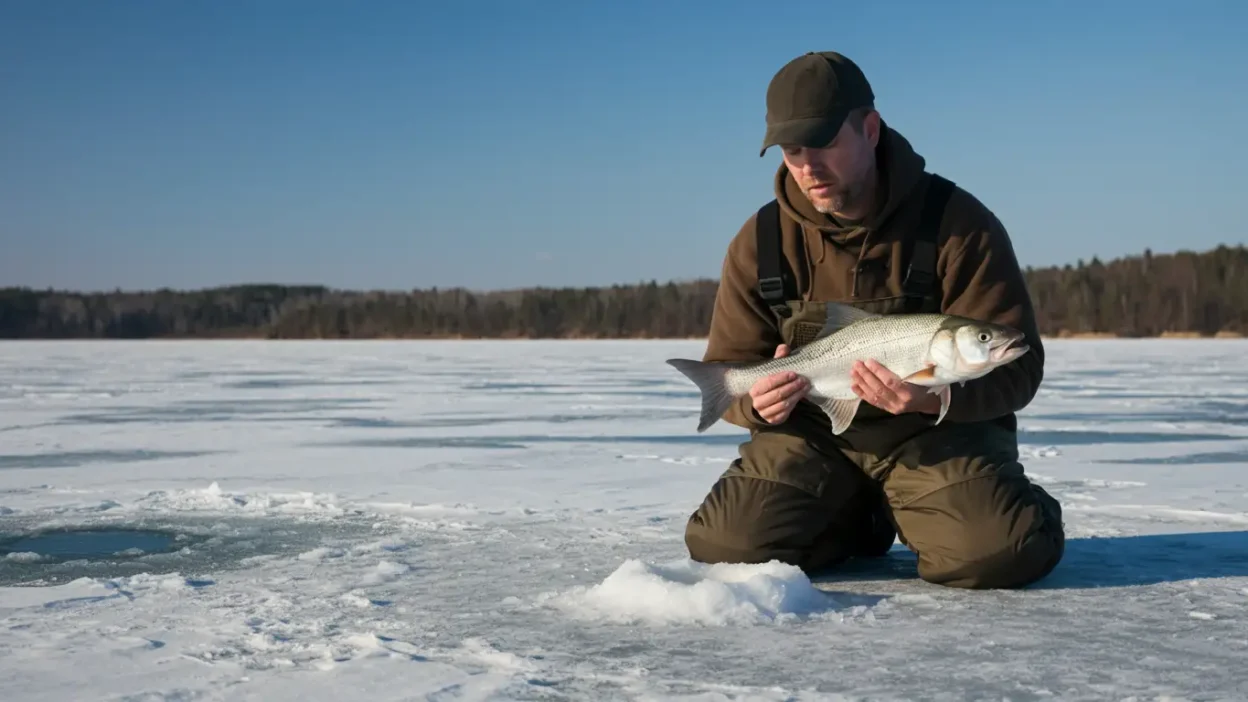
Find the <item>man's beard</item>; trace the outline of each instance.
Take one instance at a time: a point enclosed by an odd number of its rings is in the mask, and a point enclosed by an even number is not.
[[[823,194],[817,197],[812,195],[808,189],[805,193],[815,210],[823,214],[833,215],[838,212],[844,212],[853,208],[858,204],[863,188],[859,186],[842,185],[832,189],[830,193]]]

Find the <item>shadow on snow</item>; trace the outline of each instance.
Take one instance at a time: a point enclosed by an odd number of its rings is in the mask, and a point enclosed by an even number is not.
[[[1248,577],[1248,531],[1209,532],[1077,538],[1067,540],[1063,559],[1049,576],[1026,588],[1038,590],[1141,586],[1200,579],[1231,577]],[[885,557],[870,559],[855,559],[833,568],[811,574],[811,582],[822,583],[863,581],[913,580],[918,578],[916,556],[903,546],[895,545]]]
[[[1084,538],[1067,540],[1065,556],[1049,577],[1031,587],[1038,589],[1114,587],[1148,585],[1197,579],[1228,577],[1248,577],[1248,531],[1226,531]]]

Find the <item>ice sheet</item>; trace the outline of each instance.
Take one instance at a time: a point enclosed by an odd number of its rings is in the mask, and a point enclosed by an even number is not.
[[[1231,699],[1248,697],[1248,476],[1248,343],[1236,340],[1050,341],[1045,388],[1020,419],[1028,472],[1062,501],[1072,539],[1061,567],[1039,586],[1022,591],[965,593],[917,581],[911,555],[898,545],[888,559],[812,580],[781,564],[708,568],[685,559],[683,521],[735,453],[743,432],[722,423],[699,436],[697,391],[663,359],[701,356],[701,341],[175,342],[20,342],[0,344],[0,535],[99,525],[178,531],[186,548],[107,562],[51,564],[26,554],[0,559],[0,700],[24,700],[875,699]]]

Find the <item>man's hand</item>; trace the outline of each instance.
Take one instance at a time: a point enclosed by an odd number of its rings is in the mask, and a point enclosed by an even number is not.
[[[800,399],[804,397],[811,386],[808,380],[791,371],[785,371],[767,376],[756,382],[749,392],[756,412],[766,421],[771,424],[779,424],[786,420]],[[788,345],[781,344],[777,348],[774,357],[779,358],[788,355]]]
[[[898,376],[874,360],[864,362],[856,362],[851,372],[851,388],[857,395],[870,404],[893,414],[916,412],[938,415],[940,411],[940,396],[929,393],[928,388],[905,382]]]

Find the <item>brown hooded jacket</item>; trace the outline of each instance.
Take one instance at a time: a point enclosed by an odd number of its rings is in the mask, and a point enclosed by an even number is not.
[[[901,295],[905,265],[902,242],[916,226],[930,175],[924,171],[926,163],[903,136],[883,123],[876,157],[882,175],[877,212],[859,225],[843,226],[813,208],[782,163],[773,185],[781,211],[782,252],[795,272],[801,300],[854,302]],[[990,210],[968,192],[955,187],[940,227],[936,273],[940,283],[942,312],[1013,326],[1025,333],[1032,350],[1018,360],[964,386],[953,385],[946,422],[1001,420],[1013,425],[1013,414],[1031,402],[1042,379],[1044,354],[1029,293],[1006,229]],[[705,360],[756,360],[772,357],[782,340],[776,318],[757,292],[755,215],[751,215],[729,245],[714,308]],[[914,414],[897,418],[863,404],[860,419],[844,436],[848,441],[880,422],[908,434],[930,424],[933,418]],[[768,426],[754,411],[748,394],[730,408],[723,419],[748,429]],[[803,401],[794,412],[791,422],[827,426],[815,405]]]

